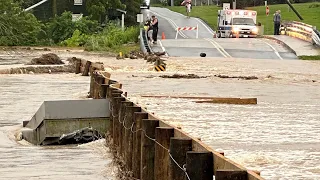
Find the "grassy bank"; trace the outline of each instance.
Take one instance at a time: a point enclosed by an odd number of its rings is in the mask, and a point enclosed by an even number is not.
[[[281,10],[282,20],[294,20],[303,22],[314,26],[319,27],[316,29],[320,29],[320,3],[314,2],[316,3],[310,3],[292,4],[304,19],[303,21],[300,20],[292,10],[289,11],[288,4],[272,5],[269,6],[270,11],[270,15],[266,17],[265,10],[264,6],[252,7],[246,8],[252,10],[256,10],[258,13],[257,22],[261,22],[265,27],[265,34],[273,34],[273,18],[272,14],[277,10]],[[200,18],[207,22],[213,29],[216,29],[217,21],[217,11],[222,7],[212,6],[196,6],[192,8],[191,16]],[[167,8],[173,11],[185,14],[185,8],[182,6],[167,7]]]
[[[319,55],[317,56],[300,56],[297,58],[304,60],[320,60],[320,56]]]

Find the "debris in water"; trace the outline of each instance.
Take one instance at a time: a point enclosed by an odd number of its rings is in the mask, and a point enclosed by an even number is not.
[[[73,57],[71,58],[69,58],[66,60],[70,63],[75,64],[77,62],[83,60],[81,58]]]
[[[185,74],[187,75],[181,74],[176,74],[172,75],[162,75],[158,77],[165,78],[173,78],[182,79],[180,78],[187,79],[191,79],[206,78],[211,76],[200,76],[193,74]]]
[[[35,65],[51,65],[56,64],[54,65],[65,64],[62,61],[56,54],[52,53],[47,53],[49,54],[43,54],[40,58],[36,58],[32,59],[30,63],[28,64]]]
[[[153,75],[147,75],[149,76],[145,76],[145,78],[155,78],[155,76]]]
[[[215,77],[224,78],[232,78],[243,79],[247,80],[258,79],[258,77],[254,76],[232,76],[222,75],[218,74],[220,75],[214,75]]]
[[[70,144],[79,144],[86,143],[97,140],[103,138],[97,130],[93,129],[90,127],[85,127],[87,128],[83,128],[70,133],[61,135],[61,137],[56,141],[52,141],[51,145],[52,144],[57,144],[61,145]]]
[[[145,54],[141,51],[131,51],[128,56],[130,59],[139,59],[144,58]]]
[[[48,66],[26,67],[14,68],[6,69],[2,69],[0,70],[0,74],[33,74],[50,73],[60,73],[67,72],[74,73],[75,71],[75,67],[74,69],[73,65],[64,65],[62,66]]]

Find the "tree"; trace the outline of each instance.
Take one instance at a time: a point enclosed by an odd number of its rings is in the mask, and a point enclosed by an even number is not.
[[[140,10],[141,0],[126,0],[125,2],[127,14],[126,13],[125,21],[127,26],[133,25],[137,24],[136,19],[136,14],[140,13]]]
[[[25,9],[41,1],[42,0],[15,0],[13,1],[17,3],[24,9]]]
[[[117,8],[124,9],[125,7],[121,2],[120,0],[87,0],[86,2],[86,6],[87,10],[92,17],[94,19],[99,21],[100,22],[104,22],[105,16],[106,16],[109,9],[115,9]]]
[[[72,13],[70,12],[63,12],[61,16],[57,16],[51,21],[46,24],[46,30],[48,37],[48,38],[52,39],[55,43],[59,43],[71,37],[72,37],[73,33],[77,30],[81,33],[86,34],[90,34],[94,32],[98,31],[98,22],[96,21],[89,20],[89,17],[84,17],[82,18],[78,21],[72,21]]]
[[[12,0],[0,0],[0,45],[28,45],[33,44],[37,42],[37,36],[41,30],[41,25],[39,21],[35,17],[33,14],[22,11],[18,4]]]

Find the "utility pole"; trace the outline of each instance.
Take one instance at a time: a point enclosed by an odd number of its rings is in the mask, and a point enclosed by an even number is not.
[[[55,16],[57,13],[57,0],[53,0],[52,3],[52,4],[53,17],[55,17]]]

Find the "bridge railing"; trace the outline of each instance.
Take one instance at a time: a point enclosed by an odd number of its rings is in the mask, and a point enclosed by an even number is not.
[[[298,38],[305,41],[309,42],[315,45],[320,46],[320,35],[319,31],[317,31],[316,27],[314,27],[311,25],[304,23],[296,21],[288,21],[282,23],[281,32],[284,32],[284,34],[289,36]]]

